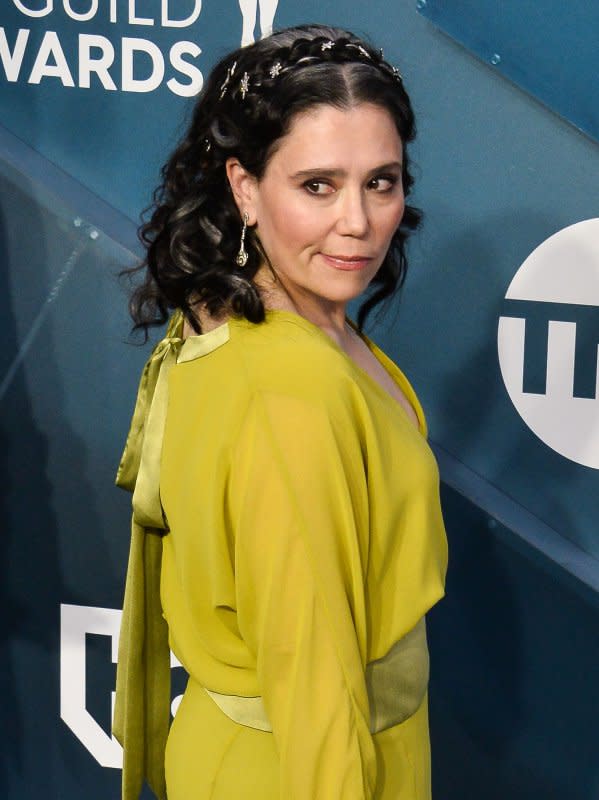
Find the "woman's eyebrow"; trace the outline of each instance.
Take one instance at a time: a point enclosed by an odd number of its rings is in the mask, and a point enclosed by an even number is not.
[[[345,170],[335,168],[315,167],[298,171],[291,176],[294,179],[298,179],[312,177],[316,175],[324,177],[345,177],[347,173]]]
[[[320,177],[335,178],[342,178],[347,176],[347,171],[339,168],[319,167],[317,166],[312,168],[300,170],[292,174],[292,179],[299,180],[303,178],[313,177],[316,175]],[[395,170],[402,171],[402,163],[398,161],[393,161],[378,166],[369,171],[368,176],[373,175],[382,171]]]

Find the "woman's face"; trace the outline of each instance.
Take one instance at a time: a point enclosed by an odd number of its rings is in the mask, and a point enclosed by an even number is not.
[[[402,218],[405,206],[402,184],[402,143],[390,113],[379,106],[364,103],[344,111],[324,104],[297,116],[268,163],[262,179],[248,178],[245,187],[247,202],[241,201],[242,211],[247,210],[264,249],[281,283],[292,299],[301,305],[316,305],[327,311],[345,308],[345,304],[365,290],[384,260],[392,238]]]

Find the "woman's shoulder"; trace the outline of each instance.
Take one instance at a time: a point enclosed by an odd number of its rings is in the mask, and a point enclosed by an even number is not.
[[[177,361],[190,365],[189,376],[207,385],[239,393],[270,393],[300,397],[316,402],[320,401],[331,402],[350,389],[352,382],[347,360],[338,345],[320,328],[294,312],[268,309],[264,322],[253,323],[244,318],[230,317],[226,322],[212,328],[202,335],[187,337]]]
[[[284,394],[289,393],[315,401],[322,400],[331,401],[352,384],[347,358],[329,335],[312,323],[294,312],[278,310],[269,310],[264,322],[256,325],[240,320],[233,321],[233,348],[237,350],[247,379],[258,390]]]

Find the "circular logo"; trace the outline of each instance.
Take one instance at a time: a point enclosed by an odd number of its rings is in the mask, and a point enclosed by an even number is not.
[[[551,448],[563,456],[584,466],[599,469],[599,217],[577,223],[554,234],[531,253],[516,273],[507,291],[498,328],[498,351],[501,374],[512,403],[530,430]]]

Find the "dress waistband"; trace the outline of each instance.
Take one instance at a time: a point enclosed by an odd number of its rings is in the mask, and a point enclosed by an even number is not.
[[[404,722],[418,710],[426,694],[429,677],[429,659],[424,616],[412,630],[392,646],[385,656],[366,665],[365,677],[370,707],[370,731],[374,734]],[[205,688],[206,692],[230,719],[245,726],[268,732],[272,730],[261,696],[247,697],[219,693]]]

